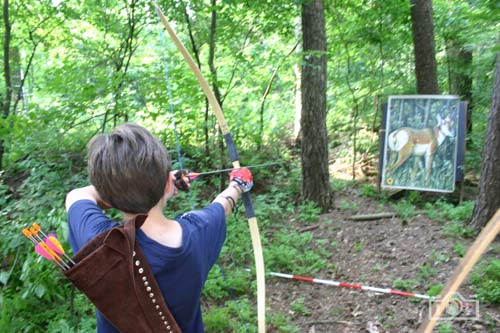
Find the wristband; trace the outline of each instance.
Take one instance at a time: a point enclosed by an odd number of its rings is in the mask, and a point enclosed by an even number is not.
[[[230,185],[236,190],[237,190],[238,193],[241,194],[243,193],[243,191],[239,184],[237,182],[237,185]]]
[[[231,207],[231,211],[234,213],[238,212],[237,211],[237,207],[234,199],[230,196],[225,196],[224,198],[230,202]]]

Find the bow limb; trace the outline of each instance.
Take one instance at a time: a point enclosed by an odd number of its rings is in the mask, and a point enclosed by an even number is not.
[[[234,168],[240,168],[240,164],[238,154],[228,126],[220,106],[208,83],[195,63],[187,50],[174,32],[161,10],[156,5],[156,11],[165,28],[195,75],[209,102],[212,107],[218,121],[223,136],[224,136],[231,160]],[[252,242],[256,269],[257,287],[257,299],[258,309],[257,313],[258,321],[258,333],[265,333],[265,283],[264,264],[261,241],[257,221],[249,193],[243,193],[242,197],[249,226]]]
[[[465,255],[461,260],[458,266],[454,271],[452,276],[447,283],[436,300],[439,300],[437,302],[433,302],[428,315],[424,317],[424,320],[416,333],[431,333],[437,322],[462,283],[470,272],[481,256],[488,248],[500,231],[500,209],[499,209],[480,233]]]

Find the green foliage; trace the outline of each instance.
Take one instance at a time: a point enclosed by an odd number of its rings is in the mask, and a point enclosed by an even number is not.
[[[334,178],[331,183],[331,184],[333,191],[340,191],[351,187],[356,185],[356,182],[349,180],[338,179]]]
[[[500,259],[492,258],[481,264],[471,275],[471,281],[472,285],[478,296],[478,299],[486,302],[500,304]]]
[[[69,248],[66,239],[67,233],[66,214],[62,203],[70,182],[78,182],[79,177],[69,177],[67,172],[71,169],[71,160],[60,159],[55,155],[46,155],[43,162],[33,159],[27,159],[17,165],[17,170],[21,175],[13,185],[15,200],[7,199],[1,207],[0,222],[2,226],[0,241],[0,252],[5,259],[4,264],[9,264],[9,270],[0,272],[2,313],[0,324],[0,331],[33,332],[69,332],[79,325],[90,328],[86,319],[93,312],[90,302],[82,296],[76,296],[71,293],[68,282],[64,280],[53,264],[36,255],[30,243],[21,233],[22,228],[31,223],[38,222],[47,231],[57,234],[64,247]]]
[[[364,241],[362,240],[358,241],[357,240],[354,244],[354,245],[353,249],[355,254],[359,254],[362,250],[364,246]]]
[[[378,197],[379,194],[376,187],[371,184],[366,183],[361,186],[360,193],[363,196],[370,198],[374,198]]]
[[[266,264],[270,267],[279,271],[292,271],[296,274],[303,274],[307,272],[311,273],[323,268],[327,267],[327,260],[316,253],[315,246],[311,233],[305,232],[300,234],[294,233],[288,233],[283,229],[283,233],[275,234],[266,254]],[[304,249],[308,249],[308,251],[304,251]]]
[[[443,290],[443,285],[439,285],[441,284],[437,285],[433,285],[428,289],[427,294],[428,295],[432,297],[438,296],[441,292],[442,288]]]
[[[453,333],[453,323],[441,322],[438,327],[438,333]]]
[[[427,264],[425,264],[420,267],[420,275],[423,280],[426,281],[431,277],[436,275],[438,273],[438,269]]]
[[[465,255],[466,249],[466,248],[463,243],[459,242],[456,242],[453,247],[453,251],[460,257],[463,257]]]
[[[429,259],[432,265],[436,265],[440,263],[446,263],[450,261],[450,257],[444,252],[437,252],[436,250],[432,250],[431,254]]]
[[[457,221],[452,221],[447,224],[447,225],[443,227],[443,232],[447,235],[452,237],[457,236],[468,238],[472,238],[475,233],[475,232],[472,228],[465,226],[463,222]]]
[[[353,213],[355,213],[359,210],[359,206],[357,203],[343,199],[342,199],[339,204],[339,208],[343,210],[349,211]]]
[[[455,206],[442,200],[439,200],[434,203],[426,203],[425,208],[426,214],[432,219],[440,221],[444,223],[443,232],[447,235],[452,237],[457,236],[469,238],[475,234],[474,230],[466,225],[466,224],[471,218],[474,207],[474,201],[466,201],[457,206]]]
[[[474,201],[463,201],[460,205],[456,206],[443,200],[439,200],[433,203],[426,203],[425,206],[426,213],[430,218],[442,221],[443,222],[448,221],[465,222],[469,220],[472,214],[474,207]]]
[[[297,333],[301,331],[301,328],[296,325],[290,323],[289,317],[281,312],[283,311],[278,310],[278,312],[271,317],[270,320],[271,327],[273,327],[273,332],[284,333]]]
[[[204,322],[206,331],[221,332],[256,332],[251,328],[255,325],[249,325],[248,322],[252,320],[251,315],[254,310],[254,305],[250,303],[247,299],[240,299],[238,302],[232,301],[227,302],[224,307],[212,307],[208,309],[204,315]],[[232,320],[228,320],[228,318],[235,318]]]
[[[291,302],[291,310],[296,313],[302,316],[310,316],[312,313],[312,311],[306,307],[304,297],[300,297]]]
[[[321,208],[317,206],[314,202],[302,202],[298,208],[299,214],[299,219],[307,224],[310,223],[314,223],[319,221],[319,217],[321,213]]]
[[[7,184],[5,184],[4,172],[2,171],[0,171],[0,211],[6,206],[11,197],[11,195],[9,193],[9,189]]]
[[[415,215],[416,213],[415,205],[413,204],[411,200],[403,199],[394,204],[393,207],[394,211],[404,220]]]
[[[418,281],[414,279],[396,279],[393,283],[393,288],[403,291],[407,291],[409,292],[414,291],[414,290],[418,285]]]

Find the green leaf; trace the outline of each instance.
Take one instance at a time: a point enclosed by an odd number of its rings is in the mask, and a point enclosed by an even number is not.
[[[10,273],[6,271],[2,271],[1,273],[0,271],[0,283],[3,283],[1,284],[6,285],[8,280],[9,280],[10,276]]]

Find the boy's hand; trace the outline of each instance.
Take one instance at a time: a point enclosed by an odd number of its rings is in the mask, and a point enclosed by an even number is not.
[[[250,191],[253,186],[253,176],[249,169],[247,168],[239,168],[241,169],[236,169],[230,172],[230,182],[233,181],[237,183],[243,192],[247,192]]]
[[[189,179],[187,170],[177,170],[179,171],[174,171],[174,184],[177,189],[181,191],[189,192],[190,188]]]

